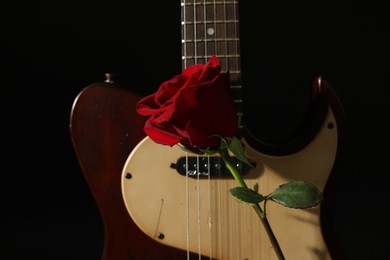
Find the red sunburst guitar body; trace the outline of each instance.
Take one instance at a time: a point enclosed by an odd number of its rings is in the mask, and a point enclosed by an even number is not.
[[[145,118],[135,113],[135,106],[140,98],[128,90],[111,82],[89,84],[76,98],[71,112],[70,127],[74,148],[82,170],[99,208],[103,220],[105,236],[103,254],[103,260],[156,259],[186,259],[201,256],[206,259],[236,260],[241,259],[272,260],[276,257],[259,219],[251,207],[235,200],[227,190],[237,185],[232,178],[189,178],[178,173],[179,159],[186,156],[195,157],[175,147],[166,147],[152,142],[143,132]],[[283,183],[296,180],[304,180],[315,184],[324,194],[324,201],[317,207],[305,210],[290,209],[271,202],[267,205],[267,213],[272,228],[287,259],[345,259],[334,240],[332,224],[327,216],[332,202],[332,187],[337,180],[337,172],[342,153],[344,134],[344,123],[342,107],[334,91],[322,77],[313,79],[312,97],[306,119],[297,138],[286,143],[276,145],[259,142],[256,137],[245,131],[245,113],[240,106],[243,96],[236,95],[242,87],[241,82],[237,5],[237,1],[226,2],[222,5],[200,1],[195,4],[182,2],[182,16],[183,68],[196,63],[204,63],[212,53],[221,59],[222,68],[230,72],[231,77],[232,95],[236,96],[238,115],[243,121],[241,138],[247,157],[257,165],[245,174],[244,179],[250,187],[258,183],[261,194],[267,194]],[[209,158],[196,158],[203,163]]]
[[[123,201],[121,189],[121,173],[128,156],[132,150],[145,136],[143,129],[144,119],[132,112],[139,97],[121,87],[111,83],[103,82],[89,85],[81,91],[75,100],[71,111],[70,126],[72,140],[79,163],[101,214],[104,226],[104,245],[102,259],[106,260],[177,259],[186,259],[186,252],[170,248],[156,242],[141,231],[130,217]]]

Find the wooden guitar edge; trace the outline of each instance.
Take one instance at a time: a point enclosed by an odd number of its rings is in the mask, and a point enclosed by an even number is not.
[[[339,182],[342,166],[346,141],[346,127],[344,110],[339,98],[334,90],[322,76],[318,76],[313,80],[312,89],[312,100],[305,121],[297,133],[295,133],[295,138],[289,142],[284,144],[276,144],[266,143],[259,140],[244,127],[243,136],[246,142],[254,149],[265,154],[280,156],[293,154],[299,151],[305,147],[310,143],[318,132],[324,121],[327,112],[331,109],[334,115],[337,128],[337,148],[336,157],[325,187],[323,192],[324,196],[324,200],[321,204],[321,227],[324,239],[331,255],[332,259],[337,260],[342,260],[347,259],[345,253],[337,240],[335,232],[335,227],[333,221],[334,211],[333,202],[337,199],[334,194],[334,191]],[[335,127],[329,123],[328,128]]]
[[[70,114],[70,130],[72,143],[83,174],[96,202],[102,218],[104,227],[104,244],[102,260],[157,259],[186,259],[186,252],[171,248],[156,242],[147,236],[136,226],[126,210],[123,200],[121,189],[121,176],[124,164],[131,151],[139,141],[145,137],[143,130],[144,118],[135,113],[135,105],[140,97],[117,85],[103,82],[92,84],[84,88],[75,99]]]
[[[334,114],[338,132],[337,131],[338,139],[337,152],[333,167],[323,193],[325,198],[321,206],[321,216],[320,214],[322,233],[331,253],[332,259],[337,260],[341,260],[348,259],[340,244],[335,233],[336,228],[333,222],[334,210],[334,203],[337,199],[334,192],[340,182],[340,177],[342,173],[343,167],[342,167],[345,154],[346,136],[346,125],[344,109],[340,100],[333,88],[322,78],[318,78],[317,82],[318,85],[314,84],[314,87],[317,87],[321,95],[328,100],[330,109],[332,109]]]

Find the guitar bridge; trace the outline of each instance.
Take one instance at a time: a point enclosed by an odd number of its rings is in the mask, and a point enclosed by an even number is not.
[[[187,157],[180,157],[176,163],[171,163],[171,168],[174,168],[180,175],[192,177],[215,177],[220,178],[233,177],[222,158],[217,156],[189,156]],[[236,165],[241,175],[244,175],[248,173],[251,167],[241,161],[235,157],[232,157],[233,161]]]

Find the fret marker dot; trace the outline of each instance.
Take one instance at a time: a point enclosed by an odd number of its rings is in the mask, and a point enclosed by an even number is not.
[[[214,28],[208,28],[207,31],[208,35],[213,35],[215,31],[214,32]]]

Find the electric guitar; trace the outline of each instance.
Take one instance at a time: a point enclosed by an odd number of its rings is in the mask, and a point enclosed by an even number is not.
[[[208,1],[204,0],[190,1],[181,0],[183,68],[199,63],[204,63],[214,54],[220,59],[223,70],[230,72],[231,92],[235,99],[240,124],[241,137],[247,157],[256,164],[255,168],[242,168],[244,179],[250,188],[259,183],[259,188],[262,194],[268,194],[281,184],[297,180],[304,180],[312,183],[325,194],[325,199],[321,205],[310,209],[302,210],[287,208],[275,203],[268,203],[267,210],[268,219],[274,232],[287,259],[336,259],[337,255],[336,250],[332,251],[333,242],[328,237],[331,228],[325,218],[329,192],[333,176],[339,163],[343,130],[342,109],[337,97],[332,89],[322,77],[313,79],[312,98],[307,118],[298,137],[285,144],[269,144],[259,141],[245,129],[245,112],[242,108],[243,103],[241,73],[238,1]],[[229,177],[219,157],[211,156],[201,156],[183,152],[179,147],[169,147],[154,143],[150,138],[146,137],[133,148],[124,164],[121,181],[121,188],[125,207],[135,224],[150,238],[163,245],[212,259],[230,260],[245,259],[276,259],[276,255],[272,247],[260,220],[251,207],[238,201],[229,193],[229,189],[237,186],[235,180]]]

